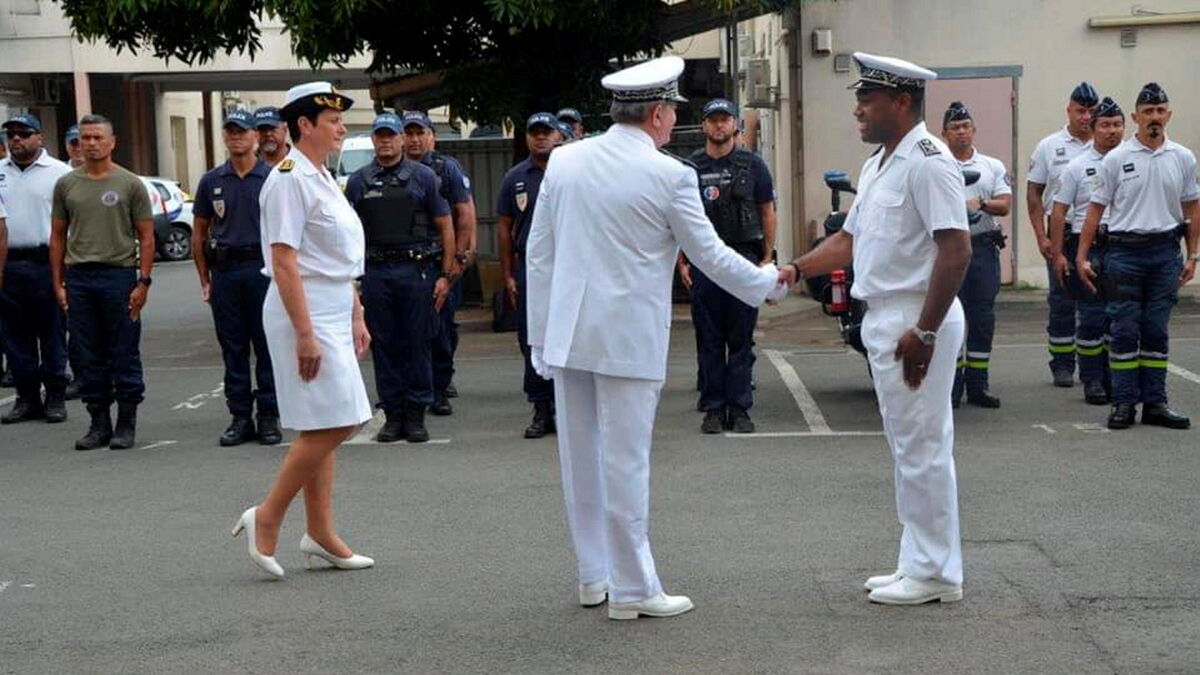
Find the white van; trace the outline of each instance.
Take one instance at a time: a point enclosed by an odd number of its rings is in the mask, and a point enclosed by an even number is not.
[[[333,172],[339,184],[344,190],[349,176],[355,171],[371,162],[374,157],[374,147],[369,133],[345,138],[338,158],[336,167],[333,167]]]

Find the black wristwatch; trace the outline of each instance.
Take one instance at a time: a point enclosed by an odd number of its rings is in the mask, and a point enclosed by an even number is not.
[[[139,277],[137,281],[138,284],[141,284],[148,288],[152,285],[152,279],[148,275],[143,277]]]

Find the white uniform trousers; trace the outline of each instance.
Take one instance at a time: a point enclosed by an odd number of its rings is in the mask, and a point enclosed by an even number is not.
[[[951,398],[956,362],[964,338],[965,324],[962,306],[956,298],[939,330],[933,357],[924,381],[915,392],[904,383],[902,362],[895,359],[895,351],[901,337],[917,323],[924,301],[924,295],[904,295],[868,301],[869,308],[862,325],[862,339],[867,348],[884,429],[894,460],[895,494],[898,518],[903,527],[897,569],[906,576],[961,585],[963,579],[955,466],[953,456],[954,433]]]
[[[564,368],[556,370],[557,435],[567,515],[578,563],[579,582],[585,584],[609,582],[609,602],[626,603],[644,600],[662,592],[648,540],[650,453],[654,420],[663,382],[659,381],[614,377],[592,372]]]

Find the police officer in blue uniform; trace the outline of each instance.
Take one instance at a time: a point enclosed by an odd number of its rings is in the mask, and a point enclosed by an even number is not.
[[[585,136],[586,132],[583,122],[582,116],[577,109],[570,107],[564,107],[557,112],[556,116],[559,121],[567,123],[570,127],[570,133],[564,138],[564,142],[581,139]]]
[[[288,141],[288,131],[285,123],[278,108],[271,106],[263,106],[254,111],[254,127],[258,136],[258,156],[271,167],[280,163],[290,151],[291,147]]]
[[[255,117],[246,111],[234,110],[227,115],[223,127],[223,140],[230,159],[203,175],[197,188],[194,205],[193,243],[194,261],[200,280],[202,299],[209,303],[225,366],[224,391],[232,421],[218,441],[223,446],[235,446],[257,439],[262,445],[275,445],[282,440],[272,365],[262,321],[262,310],[270,282],[262,272],[264,263],[261,246],[259,196],[271,167],[256,155]],[[251,351],[255,359],[253,381],[251,373]],[[253,418],[257,404],[257,424]]]
[[[979,172],[980,178],[965,190],[968,211],[980,211],[981,218],[970,226],[972,250],[972,260],[958,294],[966,316],[967,332],[965,348],[952,389],[952,405],[959,406],[965,389],[967,402],[976,406],[993,409],[1000,407],[1000,400],[989,391],[990,356],[995,327],[994,307],[1001,280],[999,253],[1005,242],[998,218],[1007,215],[1011,207],[1012,193],[1006,168],[1001,161],[979,152],[974,143],[976,128],[970,112],[964,104],[955,100],[943,115],[943,137],[961,170]]]
[[[702,114],[706,145],[689,157],[699,175],[699,187],[706,212],[721,239],[750,261],[765,264],[772,261],[776,226],[773,183],[768,168],[761,158],[736,144],[737,110],[729,100],[715,98],[704,106]],[[724,428],[739,433],[752,433],[755,427],[747,412],[753,405],[752,375],[754,360],[753,335],[759,312],[723,290],[697,269],[693,269],[684,260],[679,271],[691,291],[691,307],[697,338],[701,391],[699,407],[705,414],[700,430],[708,434],[718,433]]]
[[[497,202],[500,261],[510,301],[516,309],[519,346],[525,362],[523,391],[534,408],[533,419],[524,432],[525,439],[541,438],[555,431],[553,381],[537,374],[531,362],[526,311],[526,272],[524,253],[541,184],[550,155],[556,145],[562,142],[562,132],[553,114],[540,112],[529,117],[526,124],[526,140],[530,155],[506,172],[502,181]]]
[[[1158,83],[1147,83],[1138,95],[1133,120],[1138,127],[1136,134],[1108,153],[1102,163],[1102,184],[1094,190],[1075,259],[1083,282],[1094,292],[1096,275],[1088,256],[1107,206],[1108,251],[1103,264],[1101,283],[1108,298],[1107,313],[1112,326],[1109,362],[1112,372],[1114,404],[1107,423],[1110,429],[1126,429],[1134,424],[1139,403],[1143,405],[1141,423],[1177,429],[1190,428],[1190,418],[1169,408],[1166,387],[1169,352],[1168,326],[1172,308],[1177,302],[1179,288],[1195,276],[1200,235],[1200,188],[1197,184],[1197,160],[1191,150],[1167,138],[1165,129],[1172,115],[1167,94]],[[1186,240],[1187,260],[1181,259],[1179,241]]]
[[[405,140],[405,152],[409,158],[424,164],[433,170],[439,179],[441,196],[450,204],[453,223],[454,246],[446,249],[444,255],[451,258],[450,296],[439,312],[438,331],[433,340],[435,403],[429,408],[433,414],[443,416],[453,414],[453,409],[448,399],[458,395],[452,381],[454,370],[454,357],[459,339],[455,313],[462,302],[463,286],[459,281],[473,254],[476,234],[476,212],[469,179],[458,162],[453,158],[435,151],[436,135],[432,122],[426,113],[418,111],[406,111],[403,116]]]
[[[454,258],[442,254],[455,248],[449,205],[441,195],[436,174],[428,167],[404,156],[401,118],[393,113],[381,113],[373,123],[372,139],[376,155],[374,160],[350,176],[345,194],[363,222],[366,246],[366,272],[362,281],[362,301],[369,330],[378,396],[387,419],[375,439],[380,442],[426,442],[429,438],[424,418],[426,408],[436,402],[431,348],[437,325],[437,312],[447,303],[454,270]]]

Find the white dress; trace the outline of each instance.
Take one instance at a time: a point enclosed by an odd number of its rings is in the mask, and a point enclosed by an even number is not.
[[[271,245],[281,243],[296,249],[298,265],[314,332],[321,349],[321,360],[317,376],[307,383],[300,378],[296,350],[297,336],[273,280],[263,306],[263,325],[272,358],[281,425],[294,430],[314,430],[360,425],[371,418],[372,412],[354,348],[352,330],[354,279],[362,275],[365,245],[361,221],[325,168],[314,166],[299,150],[295,149],[273,170],[265,182],[260,197],[264,274],[273,278]]]

